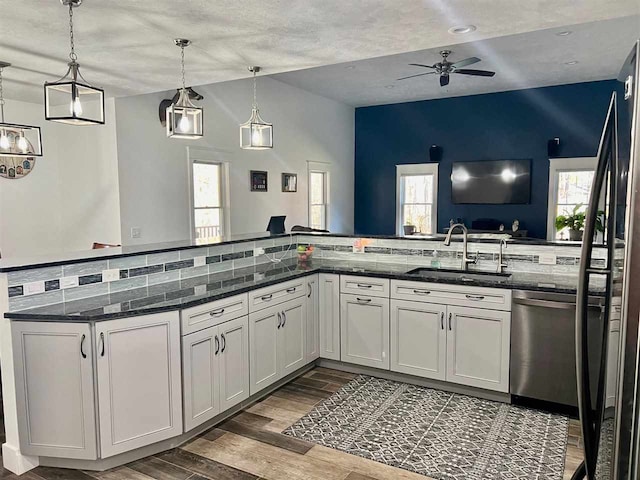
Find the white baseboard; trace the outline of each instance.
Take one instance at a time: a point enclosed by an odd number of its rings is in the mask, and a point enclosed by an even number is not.
[[[36,456],[23,455],[18,448],[12,446],[5,442],[2,446],[2,460],[4,468],[17,475],[21,475],[31,470],[39,465],[39,458]]]

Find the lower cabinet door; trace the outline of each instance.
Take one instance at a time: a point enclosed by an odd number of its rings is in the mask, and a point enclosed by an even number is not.
[[[105,458],[182,434],[182,415],[180,335],[179,312],[164,313],[100,322],[96,323],[96,348],[101,457]]]
[[[278,335],[281,323],[281,305],[277,305],[249,314],[249,345],[250,367],[250,395],[255,394],[278,380],[280,372],[278,345]]]
[[[281,378],[297,370],[306,364],[305,352],[306,336],[306,297],[301,298],[292,300],[280,305],[281,309],[282,321],[281,327],[279,330],[279,351],[281,362]]]
[[[13,343],[13,352],[20,449],[23,454],[64,458],[96,460],[97,456],[97,444],[94,399],[93,353],[90,326],[86,323],[15,322],[11,324]]]
[[[384,369],[390,369],[389,354],[389,334],[390,330],[389,311],[389,299],[347,294],[341,294],[341,361]]]
[[[221,410],[220,403],[219,370],[221,344],[218,327],[212,327],[186,335],[182,338],[183,378],[184,432],[190,430],[219,414]]]
[[[246,316],[224,323],[218,326],[221,344],[219,359],[219,385],[220,411],[224,411],[236,405],[249,397],[250,391],[249,366],[249,332],[248,317]]]
[[[340,275],[334,274],[319,274],[319,283],[318,288],[319,298],[318,302],[319,324],[320,346],[320,357],[335,360],[340,360]]]
[[[442,305],[400,300],[391,300],[391,343],[390,347],[391,357],[391,370],[398,372],[444,381],[446,376],[446,328],[445,324],[446,306]]]
[[[307,276],[306,314],[306,363],[316,360],[320,355],[319,310],[319,304],[318,275]]]
[[[510,321],[510,312],[488,310],[464,307],[447,306],[447,381],[506,393],[509,388]]]

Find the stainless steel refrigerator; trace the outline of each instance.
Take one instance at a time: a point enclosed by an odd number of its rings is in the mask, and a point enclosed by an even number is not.
[[[574,474],[573,479],[606,480],[634,480],[640,478],[639,462],[640,448],[639,331],[640,315],[640,70],[638,62],[640,55],[640,42],[638,40],[626,60],[613,92],[599,146],[598,159],[585,223],[578,288],[576,318],[576,356],[579,410],[584,443],[584,462]],[[589,293],[595,290],[605,293],[600,322],[587,322]]]

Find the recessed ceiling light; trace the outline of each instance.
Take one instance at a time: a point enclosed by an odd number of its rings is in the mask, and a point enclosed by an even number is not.
[[[561,31],[554,34],[557,36],[567,36],[573,33],[571,32],[573,31]]]
[[[470,24],[468,25],[461,25],[452,27],[448,29],[448,32],[452,34],[464,34],[472,32],[476,30],[476,26]]]
[[[575,65],[579,63],[579,62],[574,60],[574,61],[565,62],[565,65]]]
[[[394,88],[396,86],[394,85],[386,85],[385,88],[390,89]]]

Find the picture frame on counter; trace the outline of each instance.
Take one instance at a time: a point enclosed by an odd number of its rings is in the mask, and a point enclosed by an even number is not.
[[[291,173],[282,173],[282,192],[289,193],[293,193],[297,192],[297,174]]]
[[[262,171],[250,170],[250,191],[255,192],[268,192],[268,171]]]

